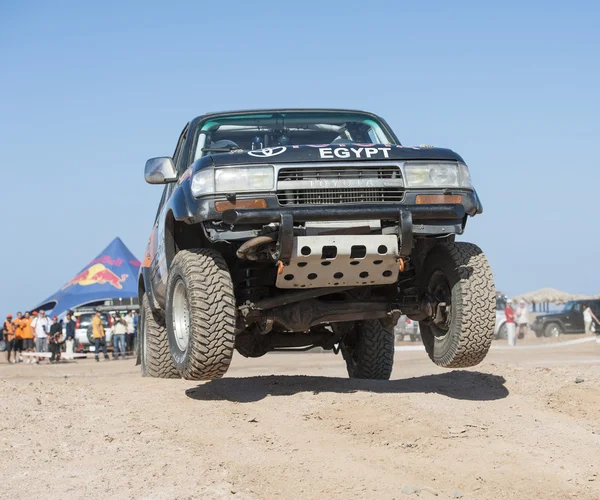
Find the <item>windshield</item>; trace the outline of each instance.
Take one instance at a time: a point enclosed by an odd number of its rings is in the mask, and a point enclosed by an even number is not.
[[[387,128],[371,115],[345,112],[310,111],[306,112],[254,113],[209,118],[200,128],[194,160],[211,153],[237,149],[250,150],[281,146],[306,145],[350,144],[354,143],[381,144],[396,144],[397,142]]]
[[[562,312],[567,312],[572,310],[574,305],[574,302],[572,301],[568,301],[564,306]]]

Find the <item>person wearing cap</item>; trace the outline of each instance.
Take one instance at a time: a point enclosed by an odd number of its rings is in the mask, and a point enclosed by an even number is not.
[[[29,312],[25,312],[24,318],[23,337],[22,341],[23,345],[22,347],[25,352],[34,352],[34,336],[33,329],[31,325],[34,318]],[[33,363],[34,359],[32,357],[28,357],[25,359],[25,363]]]
[[[103,352],[105,360],[109,360],[109,357],[107,353],[107,349],[104,329],[102,323],[101,315],[100,311],[96,311],[96,313],[92,321],[92,329],[94,341],[95,349],[95,357],[96,361],[99,361],[99,353],[100,347],[103,347]]]
[[[518,330],[518,338],[523,339],[527,333],[528,317],[528,311],[526,306],[525,301],[521,300],[515,314],[516,318],[516,322]]]
[[[512,307],[512,300],[508,298],[507,303],[505,310],[508,344],[512,346],[516,345],[516,334],[515,317],[515,313]]]
[[[53,317],[52,315],[52,323],[50,327],[50,335],[55,335],[59,332],[62,332],[62,325],[58,322],[58,318],[55,314]]]
[[[11,359],[11,354],[14,348],[15,330],[15,326],[13,322],[13,318],[12,314],[8,314],[5,321],[3,325],[3,337],[6,342],[7,346],[6,345],[7,359],[8,363],[11,363]],[[16,364],[16,360],[13,360],[12,362]]]
[[[32,323],[32,327],[35,333],[36,341],[36,352],[47,352],[47,337],[50,331],[51,325],[49,319],[45,316],[45,312],[42,310],[40,310],[37,316]],[[37,363],[40,362],[42,358],[38,357]]]

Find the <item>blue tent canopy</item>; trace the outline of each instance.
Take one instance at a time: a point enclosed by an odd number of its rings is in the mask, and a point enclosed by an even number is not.
[[[70,309],[94,302],[113,299],[138,297],[137,280],[140,263],[125,245],[118,236],[94,259],[88,264],[73,278],[34,309],[52,310],[53,314],[60,315]]]

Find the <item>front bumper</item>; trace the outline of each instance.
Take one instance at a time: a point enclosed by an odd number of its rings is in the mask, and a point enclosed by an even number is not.
[[[298,222],[321,221],[334,221],[371,220],[376,219],[397,222],[399,257],[409,256],[413,245],[413,235],[418,233],[415,229],[415,220],[419,222],[435,223],[437,233],[450,233],[459,232],[466,211],[462,205],[422,205],[386,206],[365,204],[359,207],[353,206],[338,206],[328,207],[318,206],[287,208],[282,208],[277,210],[263,209],[236,209],[228,210],[223,213],[223,222],[231,226],[240,225],[279,223],[278,239],[279,259],[287,265],[292,255],[294,232],[294,224]]]
[[[228,198],[224,195],[212,195],[188,201],[187,216],[182,216],[184,211],[175,210],[177,220],[184,220],[189,224],[202,223],[207,237],[210,241],[243,240],[259,235],[263,225],[280,223],[282,216],[289,217],[294,223],[344,221],[367,221],[380,220],[392,225],[396,222],[404,223],[404,227],[408,227],[407,220],[410,216],[410,232],[416,236],[440,236],[463,233],[467,216],[473,216],[481,212],[481,205],[475,191],[469,190],[407,190],[403,200],[398,202],[332,204],[312,205],[281,205],[274,194],[261,192],[250,194],[246,193]],[[461,204],[417,204],[417,198],[420,194],[449,195],[460,195],[462,199]],[[240,202],[255,199],[263,200],[266,204],[265,208],[252,209],[235,207]],[[222,212],[216,210],[216,203],[228,201],[232,207]]]
[[[465,215],[465,208],[461,205],[440,204],[436,205],[398,205],[388,206],[380,204],[365,204],[359,206],[343,205],[283,207],[276,209],[231,209],[223,212],[223,221],[228,225],[279,222],[282,215],[290,215],[296,222],[319,221],[367,220],[377,219],[398,221],[402,219],[404,214],[410,213],[413,222],[420,221],[440,220],[461,221]]]

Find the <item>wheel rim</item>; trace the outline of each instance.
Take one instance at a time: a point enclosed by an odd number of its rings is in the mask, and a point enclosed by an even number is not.
[[[447,278],[443,272],[439,271],[435,271],[431,276],[428,285],[428,292],[436,306],[436,314],[430,325],[433,334],[436,338],[441,339],[447,335],[450,328],[452,317],[451,288]]]
[[[180,278],[176,284],[173,293],[173,327],[174,337],[178,347],[181,351],[185,351],[189,343],[190,331],[190,314],[188,302],[187,291],[185,284]]]
[[[551,335],[552,336],[554,337],[559,336],[560,332],[558,327],[557,326],[553,326],[550,331]]]

